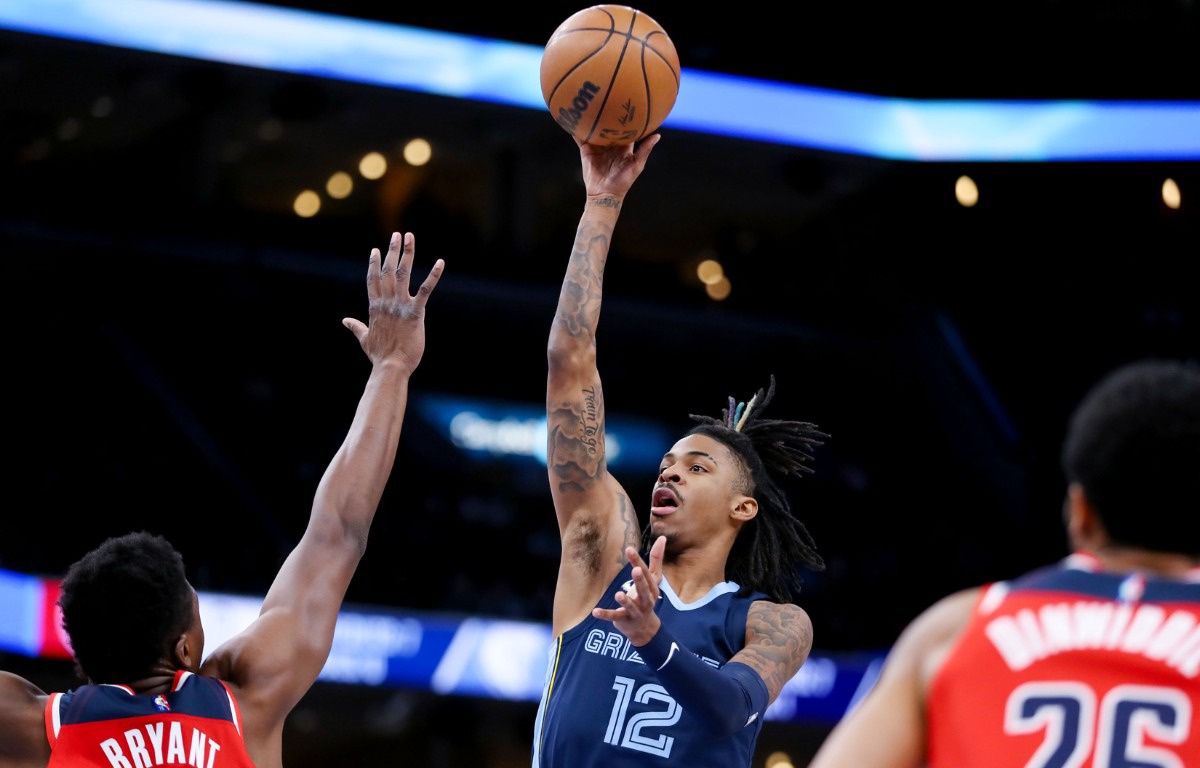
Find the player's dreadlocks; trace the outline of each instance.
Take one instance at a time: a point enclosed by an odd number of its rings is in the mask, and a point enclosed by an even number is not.
[[[775,379],[772,374],[767,391],[760,389],[750,401],[739,403],[731,396],[720,418],[690,414],[690,418],[699,423],[687,433],[708,435],[728,446],[745,464],[745,484],[739,491],[755,497],[759,504],[759,513],[742,528],[730,553],[727,565],[727,577],[736,582],[745,590],[761,590],[778,600],[789,602],[800,590],[803,580],[795,564],[800,563],[813,570],[824,570],[825,565],[806,526],[793,514],[789,501],[780,484],[784,477],[801,477],[814,471],[806,464],[812,457],[812,450],[830,436],[811,423],[770,419],[762,417],[775,394]]]

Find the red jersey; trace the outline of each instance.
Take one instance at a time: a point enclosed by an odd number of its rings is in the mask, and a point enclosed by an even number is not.
[[[48,767],[151,768],[159,766],[188,766],[192,768],[254,768],[242,738],[240,710],[229,688],[218,679],[177,671],[170,692],[154,695],[139,695],[125,685],[85,685],[64,693],[50,694],[45,713],[46,731],[52,751]]]
[[[1058,564],[1031,572],[1020,579],[985,586],[963,632],[930,682],[927,700],[928,768],[1195,768],[1200,766],[1200,567],[1181,580],[1164,580],[1137,573],[1104,573],[1091,555],[1076,553]]]

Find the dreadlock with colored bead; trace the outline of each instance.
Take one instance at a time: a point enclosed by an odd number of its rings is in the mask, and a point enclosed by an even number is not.
[[[812,423],[771,419],[762,417],[775,394],[775,380],[772,374],[767,391],[760,389],[750,401],[738,403],[731,397],[720,418],[690,414],[690,418],[699,423],[686,434],[702,434],[717,440],[729,447],[744,463],[742,487],[736,490],[757,499],[759,513],[742,528],[730,553],[726,570],[727,578],[738,583],[744,591],[760,590],[781,601],[790,602],[800,590],[803,579],[795,567],[780,568],[779,564],[802,564],[815,571],[824,570],[825,565],[806,526],[792,512],[789,501],[780,484],[785,477],[801,477],[814,471],[806,464],[812,457],[812,451],[829,437]]]

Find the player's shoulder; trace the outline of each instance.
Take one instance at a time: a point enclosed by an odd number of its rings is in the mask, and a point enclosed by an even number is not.
[[[968,625],[972,614],[987,589],[983,585],[960,590],[942,597],[917,614],[902,630],[887,655],[886,670],[890,679],[908,680],[924,689],[946,656]]]
[[[898,644],[909,643],[925,645],[943,642],[949,636],[957,635],[967,623],[976,606],[989,587],[981,585],[958,590],[939,599],[920,612],[901,633]]]
[[[0,710],[8,715],[25,710],[34,711],[40,711],[44,707],[49,695],[32,682],[21,676],[10,672],[0,671]]]
[[[807,612],[796,604],[763,599],[755,601],[748,612],[746,627],[746,649],[755,648],[755,654],[768,666],[758,670],[767,679],[786,680],[791,678],[806,660],[813,647],[814,631],[812,622]]]
[[[0,742],[6,745],[7,753],[14,758],[13,765],[38,764],[44,765],[49,756],[45,732],[44,712],[49,696],[30,681],[16,674],[0,671]],[[5,765],[11,764],[0,760]],[[23,756],[29,759],[26,763]]]
[[[759,594],[751,603],[749,611],[763,613],[769,615],[798,616],[807,616],[805,609],[795,603],[776,600]]]
[[[0,671],[0,690],[6,698],[24,697],[45,699],[46,694],[32,682],[17,674],[5,671]]]
[[[992,583],[968,587],[949,593],[931,604],[924,613],[955,613],[965,611],[969,613],[973,605],[986,593],[996,587],[1002,587],[1004,583]]]
[[[795,634],[804,634],[811,638],[812,632],[812,621],[806,610],[800,606],[790,602],[779,602],[769,599],[758,599],[750,604],[747,619],[748,628],[761,627],[759,628],[772,627],[780,631]]]

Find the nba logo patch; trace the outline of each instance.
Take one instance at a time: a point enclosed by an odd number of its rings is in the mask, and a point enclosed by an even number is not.
[[[154,704],[158,711],[163,712],[170,711],[170,705],[164,695],[160,694],[154,697]]]
[[[1118,588],[1119,599],[1125,603],[1135,603],[1140,601],[1145,591],[1145,578],[1143,574],[1139,573],[1133,573],[1126,577],[1120,584]]]

